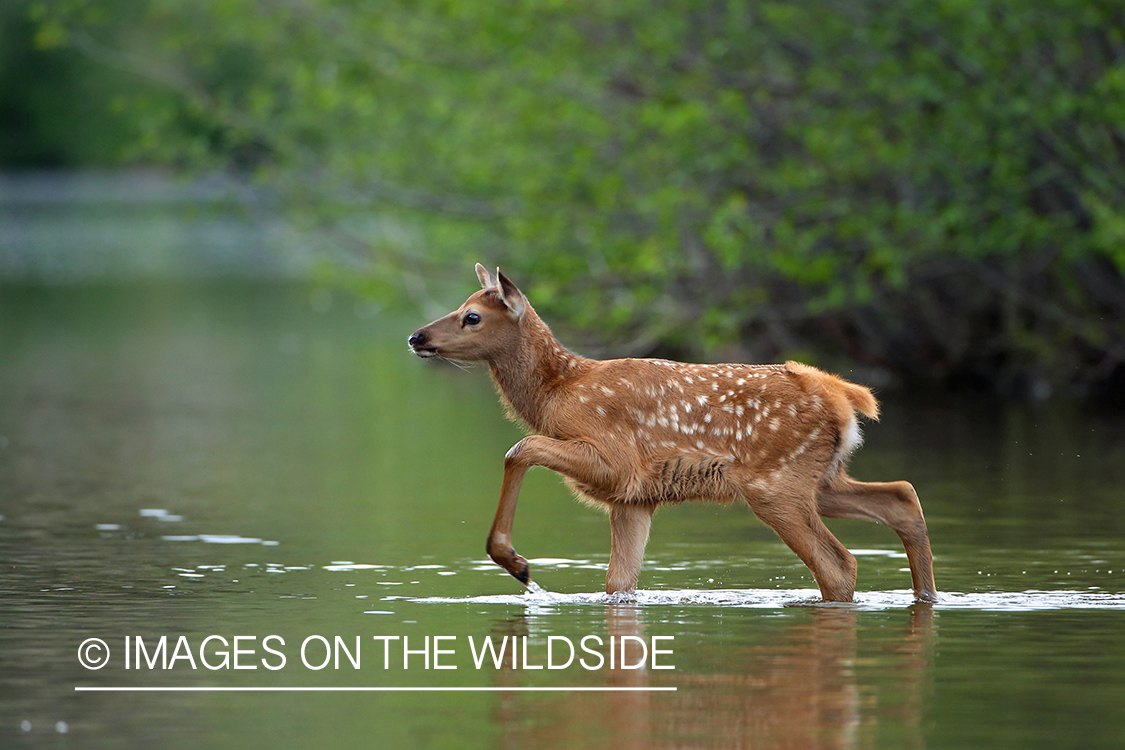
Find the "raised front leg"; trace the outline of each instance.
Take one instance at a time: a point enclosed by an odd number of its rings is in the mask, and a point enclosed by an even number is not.
[[[500,498],[487,543],[487,552],[490,558],[526,586],[530,581],[529,565],[526,559],[516,553],[511,540],[511,533],[520,487],[529,465],[506,458],[504,475]]]
[[[499,502],[487,543],[487,552],[494,561],[525,585],[530,582],[529,563],[513,548],[511,535],[519,491],[528,468],[536,465],[548,468],[588,486],[604,487],[613,481],[613,471],[590,444],[579,441],[564,441],[534,434],[520,441],[505,455],[505,471]]]

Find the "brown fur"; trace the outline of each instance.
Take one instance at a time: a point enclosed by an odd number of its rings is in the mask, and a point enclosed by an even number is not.
[[[509,413],[535,433],[516,444],[506,455],[504,483],[488,547],[490,556],[526,584],[530,578],[527,563],[511,546],[511,526],[522,477],[530,466],[541,465],[561,473],[581,497],[604,507],[610,513],[613,538],[607,584],[610,593],[634,589],[653,510],[660,505],[695,500],[727,502],[740,498],[800,556],[813,572],[825,600],[850,601],[854,592],[855,560],[822,523],[819,516],[861,518],[891,526],[903,540],[910,561],[916,599],[936,599],[928,537],[920,505],[909,483],[859,483],[847,476],[843,466],[861,439],[855,413],[877,419],[878,405],[870,390],[806,365],[689,364],[651,359],[592,360],[563,349],[520,291],[503,274],[491,275],[477,264],[482,287],[457,310],[414,333],[409,341],[418,355],[486,362]]]

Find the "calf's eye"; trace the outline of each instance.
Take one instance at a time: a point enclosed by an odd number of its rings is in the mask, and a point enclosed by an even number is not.
[[[479,315],[474,312],[470,312],[463,317],[463,325],[476,325],[480,323],[481,319]]]

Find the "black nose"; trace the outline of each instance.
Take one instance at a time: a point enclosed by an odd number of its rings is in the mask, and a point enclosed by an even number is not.
[[[425,344],[427,340],[427,334],[423,331],[419,330],[411,335],[408,340],[408,344],[412,347],[420,346]]]

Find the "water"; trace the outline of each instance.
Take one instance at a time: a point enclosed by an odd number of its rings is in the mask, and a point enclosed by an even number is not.
[[[659,512],[636,597],[608,598],[602,591],[609,542],[606,520],[572,500],[552,473],[536,470],[526,480],[513,535],[538,588],[528,592],[482,554],[507,449],[521,434],[503,418],[483,367],[467,372],[410,357],[403,342],[418,320],[371,315],[370,308],[294,286],[0,288],[0,747],[269,747],[355,744],[408,747],[1117,747],[1125,733],[1125,552],[1121,489],[1125,480],[1125,417],[1065,404],[1013,408],[972,401],[890,400],[852,466],[859,479],[911,479],[920,492],[931,528],[941,600],[935,607],[911,605],[905,558],[892,532],[853,521],[830,524],[860,561],[855,605],[821,605],[805,567],[743,508],[694,505]],[[76,687],[145,689],[138,692],[75,691]],[[333,689],[301,692],[244,690],[291,687]]]

